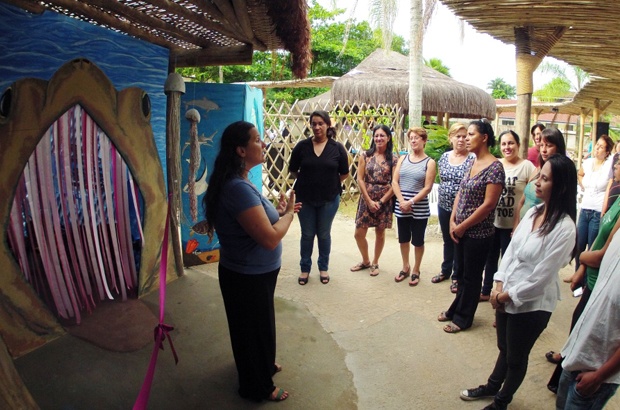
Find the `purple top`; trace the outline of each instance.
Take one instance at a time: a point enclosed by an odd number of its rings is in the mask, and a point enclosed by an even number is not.
[[[501,184],[503,188],[505,181],[505,175],[503,166],[499,160],[494,162],[474,176],[470,178],[470,170],[467,170],[460,186],[459,194],[459,201],[457,205],[456,222],[458,225],[470,216],[484,203],[486,190],[488,184]],[[465,236],[476,239],[486,238],[494,235],[494,227],[495,209],[493,209],[483,221],[471,227],[465,232]]]

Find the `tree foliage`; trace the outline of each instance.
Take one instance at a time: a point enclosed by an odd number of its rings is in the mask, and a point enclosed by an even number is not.
[[[516,87],[509,84],[502,78],[497,78],[490,81],[487,86],[487,89],[491,90],[491,94],[493,98],[498,99],[513,99],[516,95]]]
[[[344,14],[344,9],[327,10],[315,1],[311,0],[308,14],[311,24],[311,44],[313,60],[308,77],[331,76],[342,76],[356,66],[376,49],[381,47],[382,34],[380,29],[373,30],[367,21],[338,22],[338,18]],[[290,56],[288,52],[280,51],[254,52],[252,65],[244,65],[222,66],[224,83],[259,81],[275,81],[293,79],[290,67]],[[290,89],[268,89],[267,98],[291,102],[312,97],[325,92],[327,88],[294,88]],[[181,75],[199,82],[219,82],[219,66],[186,68],[177,70]],[[394,36],[392,43],[392,50],[405,54],[407,51],[404,39],[400,36]],[[344,35],[348,28],[348,42],[343,49]]]
[[[561,102],[572,97],[571,85],[568,79],[560,77],[555,77],[548,83],[538,90],[534,91],[533,96],[537,98],[539,101],[546,102]]]
[[[429,59],[424,61],[426,66],[427,66],[449,77],[451,77],[450,73],[450,69],[446,66],[445,66],[441,60],[442,59],[435,58],[431,58]]]

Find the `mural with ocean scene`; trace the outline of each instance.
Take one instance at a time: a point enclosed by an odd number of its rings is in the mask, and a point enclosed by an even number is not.
[[[117,90],[133,87],[139,87],[148,93],[152,104],[152,116],[151,123],[160,159],[166,176],[165,163],[165,139],[166,97],[163,90],[167,75],[169,53],[167,49],[82,21],[52,12],[37,14],[29,13],[17,7],[0,2],[0,96],[15,80],[26,77],[47,80],[67,61],[77,58],[86,58],[101,68]]]
[[[217,261],[219,245],[217,234],[210,243],[206,231],[206,225],[202,201],[207,190],[209,177],[220,148],[222,132],[232,122],[243,120],[256,124],[261,136],[264,136],[263,124],[262,91],[242,84],[186,83],[186,92],[181,99],[181,138],[182,200],[181,233],[183,256],[185,266]],[[249,179],[261,190],[262,185],[262,166],[257,166],[250,171]]]

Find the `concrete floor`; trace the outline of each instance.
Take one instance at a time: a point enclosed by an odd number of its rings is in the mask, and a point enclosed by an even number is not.
[[[288,390],[291,396],[282,403],[251,403],[237,397],[236,375],[217,277],[217,264],[188,268],[185,276],[168,285],[165,321],[175,327],[172,335],[180,360],[176,367],[168,346],[160,353],[149,403],[149,409],[239,409],[262,408],[298,409],[481,409],[491,400],[464,402],[459,399],[459,391],[485,382],[492,369],[497,353],[493,322],[493,311],[488,303],[480,304],[473,328],[455,335],[445,334],[436,318],[453,300],[448,281],[433,285],[429,279],[438,272],[441,261],[441,243],[434,227],[429,227],[420,285],[411,289],[406,282],[395,283],[393,278],[400,269],[400,252],[393,230],[388,233],[379,276],[370,278],[367,271],[352,273],[348,269],[360,259],[353,237],[354,221],[339,215],[334,223],[330,274],[333,280],[327,285],[321,285],[314,270],[308,285],[297,285],[299,228],[296,222],[284,240],[284,257],[276,294],[278,345],[277,360],[285,369],[274,377],[276,384]],[[127,409],[132,406],[142,383],[152,350],[152,344],[134,353],[108,352],[68,335],[15,361],[16,366],[32,395],[43,409]],[[554,409],[555,396],[544,387],[554,368],[543,358],[546,351],[560,349],[566,339],[571,315],[577,300],[569,295],[568,285],[562,284],[564,300],[559,303],[548,326],[533,349],[526,378],[509,409]],[[157,312],[158,294],[151,294],[142,300]],[[620,400],[617,396],[606,408],[620,410]],[[574,268],[566,267],[560,277],[568,277]]]

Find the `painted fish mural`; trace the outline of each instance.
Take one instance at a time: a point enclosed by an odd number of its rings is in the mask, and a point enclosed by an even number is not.
[[[79,58],[65,64],[47,81],[29,78],[16,81],[4,92],[0,106],[0,133],[3,137],[0,159],[3,169],[0,175],[0,223],[7,229],[10,225],[10,213],[25,169],[33,153],[50,156],[53,151],[40,148],[40,142],[54,124],[68,112],[79,107],[79,111],[85,113],[73,118],[91,118],[108,137],[115,150],[126,163],[145,205],[143,228],[144,242],[140,254],[136,294],[141,295],[156,288],[159,271],[159,259],[166,218],[166,194],[163,172],[150,125],[151,108],[148,95],[140,88],[128,88],[118,92],[103,72],[88,60]],[[3,268],[0,284],[5,299],[0,308],[0,317],[2,337],[12,355],[18,356],[64,333],[50,309],[26,281],[24,274],[7,242],[0,240],[0,264]],[[173,255],[170,251],[168,273],[174,278]],[[97,181],[97,167],[92,163],[88,171]],[[68,119],[67,129],[85,124]],[[68,215],[63,223],[80,223]],[[96,211],[92,214],[100,221],[104,214]],[[69,253],[66,261],[73,267],[73,262]],[[97,201],[104,199],[92,197]],[[86,228],[78,224],[79,229]]]

